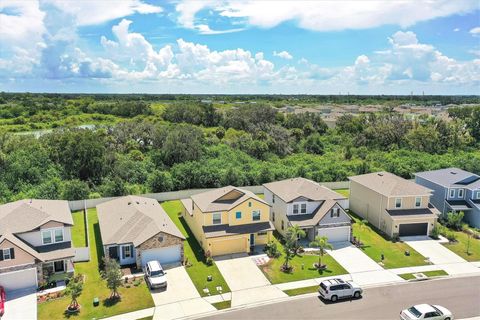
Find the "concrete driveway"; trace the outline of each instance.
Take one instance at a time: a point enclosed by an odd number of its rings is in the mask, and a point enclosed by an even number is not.
[[[5,313],[1,320],[14,320],[37,319],[37,304],[36,293],[35,289],[27,289],[27,290],[7,292],[7,301],[5,307]]]
[[[350,273],[357,273],[361,272],[383,270],[383,268],[359,249],[348,242],[344,242],[340,243],[334,243],[334,249],[327,251],[331,256]]]
[[[421,236],[419,237],[406,237],[402,238],[402,242],[403,241],[425,257],[429,258],[433,264],[445,264],[460,263],[464,263],[467,261],[462,258],[451,251],[445,247],[440,243],[428,237]]]
[[[235,291],[252,288],[269,285],[270,283],[253,261],[252,258],[245,254],[246,255],[226,256],[215,258],[216,265],[232,291]]]
[[[183,266],[177,266],[166,270],[167,274],[167,290],[155,290],[151,291],[152,297],[156,306],[163,305],[190,299],[200,298],[200,295],[196,289],[194,285]]]

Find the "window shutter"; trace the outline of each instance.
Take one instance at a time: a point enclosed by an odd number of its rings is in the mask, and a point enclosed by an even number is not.
[[[0,249],[0,261],[3,261],[4,260],[3,255],[3,250]]]
[[[10,255],[11,259],[14,259],[15,257],[15,253],[14,248],[11,248],[10,251]]]

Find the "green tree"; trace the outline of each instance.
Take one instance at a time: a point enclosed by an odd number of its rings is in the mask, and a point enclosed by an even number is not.
[[[62,199],[69,200],[77,200],[86,199],[89,197],[90,189],[87,183],[83,181],[76,179],[72,180],[68,180],[63,183],[61,195]]]
[[[202,130],[197,127],[185,124],[181,124],[173,127],[168,133],[162,147],[163,156],[165,164],[170,165],[187,161],[193,161],[197,160],[202,156],[204,139]]]
[[[328,242],[328,238],[325,236],[316,236],[314,240],[310,244],[311,247],[319,248],[318,252],[318,256],[319,258],[317,268],[322,268],[321,260],[324,255],[325,254],[327,249],[333,250],[333,246]]]
[[[324,152],[324,147],[320,134],[316,133],[307,137],[307,138],[304,143],[304,148],[306,152],[313,154],[322,155]]]
[[[78,274],[71,278],[66,288],[66,294],[70,296],[71,300],[71,301],[68,307],[71,310],[78,310],[79,306],[77,299],[79,298],[82,292],[83,288],[83,276],[82,274]]]
[[[115,259],[108,258],[107,256],[103,258],[104,265],[104,269],[101,273],[106,282],[107,288],[111,290],[110,299],[115,299],[120,298],[118,291],[119,287],[123,286],[122,278],[123,274],[118,263]]]
[[[156,170],[149,176],[148,180],[148,184],[152,192],[162,192],[169,191],[173,190],[173,182],[171,174],[169,172]]]
[[[285,238],[287,242],[292,242],[293,244],[293,249],[295,253],[297,252],[299,247],[299,243],[298,240],[306,237],[306,232],[302,228],[295,224],[295,225],[288,227],[285,234]]]

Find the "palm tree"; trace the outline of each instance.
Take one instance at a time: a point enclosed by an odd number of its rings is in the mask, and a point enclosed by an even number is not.
[[[290,271],[289,262],[295,255],[295,251],[293,250],[294,244],[292,241],[287,240],[284,245],[284,249],[285,259],[282,270],[286,272],[288,272]]]
[[[333,249],[333,246],[328,242],[328,238],[325,236],[316,236],[314,240],[310,244],[311,247],[318,247],[319,249],[318,253],[319,257],[318,264],[317,268],[321,268],[322,264],[321,265],[321,260],[327,249]]]
[[[286,237],[286,242],[290,241],[294,244],[293,247],[294,252],[297,252],[299,246],[298,245],[298,240],[299,238],[303,238],[306,236],[306,232],[297,225],[294,225],[287,228]]]

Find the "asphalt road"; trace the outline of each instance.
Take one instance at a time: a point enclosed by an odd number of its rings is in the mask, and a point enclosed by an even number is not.
[[[363,298],[356,300],[347,300],[334,303],[325,303],[316,296],[303,298],[234,311],[219,314],[204,319],[256,319],[344,319],[399,319],[399,314],[401,310],[412,305],[423,303],[436,304],[442,305],[452,311],[456,319],[480,316],[480,276],[460,278],[431,280],[366,289]]]

